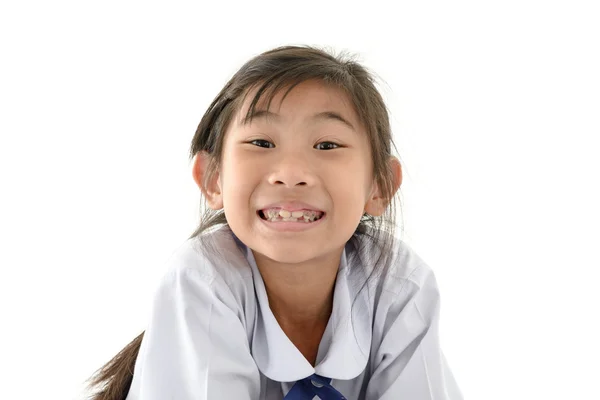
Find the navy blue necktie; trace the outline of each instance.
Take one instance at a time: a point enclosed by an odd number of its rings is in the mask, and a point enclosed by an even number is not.
[[[312,375],[296,382],[284,398],[284,400],[312,400],[316,394],[321,400],[347,400],[344,396],[330,385],[331,379],[315,374]]]

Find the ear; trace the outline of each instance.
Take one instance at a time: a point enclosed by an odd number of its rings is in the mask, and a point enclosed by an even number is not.
[[[205,197],[208,205],[211,209],[216,210],[223,208],[223,203],[221,186],[220,184],[218,171],[215,171],[211,176],[207,176],[209,163],[211,162],[211,157],[206,151],[200,151],[194,157],[192,171],[193,178],[196,183]]]
[[[365,212],[373,216],[381,216],[391,201],[391,198],[384,198],[378,185],[374,182],[373,188],[365,205]],[[391,156],[388,161],[388,167],[391,170],[393,179],[393,190],[392,195],[394,195],[399,188],[402,182],[402,169],[399,160],[395,157]]]

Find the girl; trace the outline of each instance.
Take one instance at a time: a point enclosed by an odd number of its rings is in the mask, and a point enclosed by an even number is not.
[[[192,142],[193,176],[208,206],[198,229],[170,258],[168,271],[157,289],[149,322],[144,332],[101,369],[90,385],[103,385],[95,399],[159,400],[324,399],[462,399],[440,347],[438,333],[440,298],[433,271],[406,244],[394,238],[394,199],[402,180],[401,164],[392,154],[392,136],[386,107],[368,72],[361,65],[310,47],[282,47],[264,53],[248,61],[223,88],[202,118]]]

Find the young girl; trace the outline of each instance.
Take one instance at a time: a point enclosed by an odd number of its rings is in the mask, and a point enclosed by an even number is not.
[[[404,243],[394,238],[394,198],[402,180],[401,164],[392,154],[392,136],[386,107],[368,72],[360,64],[308,47],[282,47],[264,53],[248,61],[223,88],[202,118],[192,142],[193,176],[208,206],[198,229],[170,258],[168,271],[156,291],[149,323],[144,332],[101,369],[91,384],[104,387],[93,399],[161,400],[384,399],[437,400],[462,398],[440,348],[438,332],[440,299],[433,271]]]

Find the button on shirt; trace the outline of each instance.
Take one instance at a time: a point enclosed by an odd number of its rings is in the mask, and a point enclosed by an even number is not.
[[[319,346],[315,367],[311,365],[283,332],[270,309],[265,286],[251,251],[225,226],[203,236],[202,245],[198,238],[189,239],[169,258],[167,271],[155,293],[149,321],[140,348],[127,400],[282,400],[320,399],[376,400],[461,400],[462,396],[441,350],[438,336],[440,297],[434,273],[406,243],[397,240],[388,268],[372,271],[379,247],[373,245],[357,246],[348,244],[343,251],[335,284],[332,313]]]

